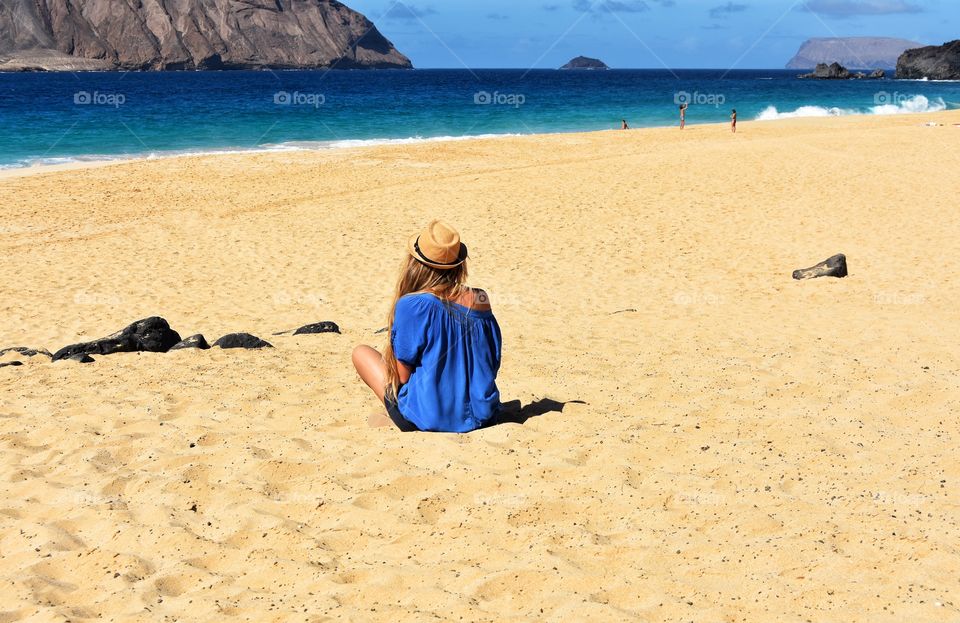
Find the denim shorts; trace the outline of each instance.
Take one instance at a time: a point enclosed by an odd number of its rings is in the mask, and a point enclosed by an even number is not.
[[[388,414],[390,418],[400,431],[405,432],[419,432],[418,427],[405,418],[400,411],[395,398],[387,395],[384,402]]]

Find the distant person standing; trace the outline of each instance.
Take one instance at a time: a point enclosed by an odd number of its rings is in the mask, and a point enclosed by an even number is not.
[[[680,117],[680,128],[681,130],[685,128],[685,116],[688,106],[687,102],[679,105]]]
[[[736,109],[732,109],[731,120],[731,124],[732,132],[736,134],[737,126],[737,113]]]
[[[622,125],[621,129],[624,130],[628,130],[630,129],[628,124],[626,120],[624,118],[622,121]]]

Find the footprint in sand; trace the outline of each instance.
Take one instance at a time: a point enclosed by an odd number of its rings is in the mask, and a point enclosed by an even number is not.
[[[187,591],[190,587],[195,585],[196,583],[181,576],[172,575],[159,578],[155,580],[154,585],[159,594],[166,597],[176,597]]]
[[[51,549],[59,551],[70,551],[88,548],[85,542],[74,534],[79,530],[79,526],[69,521],[64,521],[46,524],[42,526],[46,531],[49,536],[49,540],[41,547],[44,549]]]
[[[482,601],[493,601],[505,597],[511,600],[519,588],[525,586],[532,587],[543,586],[544,574],[539,572],[531,571],[505,571],[497,574],[479,584],[472,593]]]
[[[223,443],[228,438],[224,434],[212,432],[208,432],[201,436],[196,442],[198,446],[209,447]]]
[[[248,552],[239,549],[223,548],[218,553],[196,558],[188,559],[184,561],[187,565],[204,572],[221,577],[233,578],[243,572],[244,566],[248,561]]]
[[[351,502],[353,506],[367,510],[383,512],[395,509],[406,500],[425,498],[440,489],[444,480],[435,476],[401,476],[384,485],[380,486],[373,490],[357,495]],[[401,508],[407,508],[406,504]]]
[[[431,525],[433,525],[445,517],[449,510],[460,509],[463,507],[462,495],[449,492],[443,492],[421,500],[417,507],[417,509],[423,521]]]

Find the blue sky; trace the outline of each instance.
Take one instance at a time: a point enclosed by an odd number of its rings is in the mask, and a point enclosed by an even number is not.
[[[405,0],[345,0],[348,5],[368,16],[418,68],[556,68],[576,55],[596,56],[616,68],[782,68],[806,38],[840,36],[893,36],[935,45],[960,37],[959,0]]]

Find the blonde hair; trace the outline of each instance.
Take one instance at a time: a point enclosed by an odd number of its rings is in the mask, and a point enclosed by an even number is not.
[[[459,299],[468,289],[466,285],[467,273],[466,262],[455,268],[446,270],[435,269],[423,264],[408,254],[403,262],[387,324],[387,342],[383,357],[386,364],[386,395],[394,400],[399,389],[399,376],[396,357],[392,345],[392,335],[397,303],[403,296],[418,292],[427,292],[433,294],[446,303]]]

